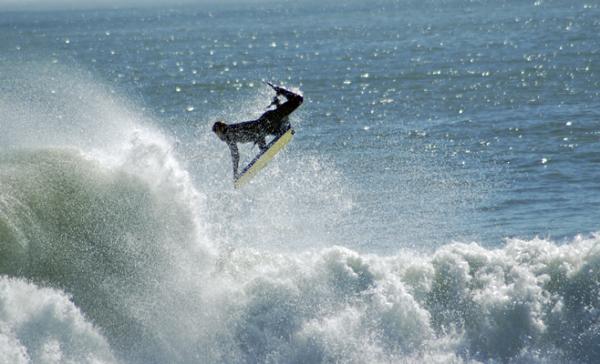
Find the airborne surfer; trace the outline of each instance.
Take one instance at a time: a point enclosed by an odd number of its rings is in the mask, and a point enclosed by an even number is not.
[[[266,136],[272,135],[277,138],[287,132],[290,128],[288,116],[303,103],[303,96],[268,82],[266,83],[277,93],[269,107],[274,105],[276,109],[268,110],[257,119],[233,124],[227,124],[223,121],[218,121],[213,124],[212,130],[222,141],[226,142],[230,149],[232,160],[234,181],[239,178],[238,170],[239,160],[239,154],[237,143],[254,143],[258,145],[261,153],[267,151]],[[284,103],[280,103],[279,96],[283,96],[287,99]]]

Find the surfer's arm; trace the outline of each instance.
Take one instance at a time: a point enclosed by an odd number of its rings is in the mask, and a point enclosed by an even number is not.
[[[237,178],[238,176],[239,156],[239,153],[237,145],[235,142],[228,142],[228,145],[230,149],[232,159],[233,169],[233,174],[234,178]]]

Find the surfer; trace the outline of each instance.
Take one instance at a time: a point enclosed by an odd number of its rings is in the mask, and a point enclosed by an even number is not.
[[[267,150],[266,141],[266,136],[271,135],[277,137],[283,135],[290,127],[288,116],[303,103],[303,96],[268,82],[266,83],[275,90],[276,94],[272,102],[268,107],[275,106],[275,108],[267,111],[257,119],[249,121],[232,124],[227,124],[223,121],[218,121],[213,124],[212,130],[222,141],[226,142],[230,149],[233,166],[234,179],[238,178],[239,153],[237,143],[254,143],[258,145],[261,153]],[[279,96],[283,96],[287,99],[284,103],[280,103]]]

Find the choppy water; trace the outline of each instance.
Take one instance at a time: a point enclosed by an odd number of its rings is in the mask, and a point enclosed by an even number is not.
[[[600,6],[592,1],[453,1],[234,3],[105,10],[0,12],[0,363],[88,363],[525,362],[596,362],[600,356],[600,276],[600,68]],[[260,115],[272,96],[263,78],[301,89],[307,101],[291,120],[298,130],[293,143],[241,192],[232,190],[229,151],[209,130],[215,118],[241,122]]]

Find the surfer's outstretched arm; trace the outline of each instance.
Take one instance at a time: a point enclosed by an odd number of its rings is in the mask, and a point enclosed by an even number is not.
[[[235,142],[229,142],[228,145],[230,149],[232,159],[233,169],[233,175],[234,179],[238,177],[239,156],[239,153],[237,145]]]

